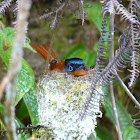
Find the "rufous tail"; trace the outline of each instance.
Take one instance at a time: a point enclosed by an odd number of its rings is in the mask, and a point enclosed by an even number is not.
[[[48,55],[49,47],[47,44],[40,45],[36,44],[31,44],[32,47],[40,54],[42,58],[46,61]],[[49,65],[51,63],[53,59],[59,60],[58,59],[52,50],[51,49],[49,60]]]

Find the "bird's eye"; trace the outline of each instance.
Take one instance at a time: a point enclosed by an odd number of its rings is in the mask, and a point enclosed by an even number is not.
[[[73,71],[73,67],[71,66],[69,66],[69,70],[70,72]]]

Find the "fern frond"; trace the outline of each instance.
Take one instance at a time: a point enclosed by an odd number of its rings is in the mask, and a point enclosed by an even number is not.
[[[98,50],[97,52],[96,63],[95,67],[96,71],[101,72],[105,67],[105,62],[106,58],[105,56],[109,50],[111,44],[110,43],[111,38],[110,37],[110,32],[108,26],[109,28],[108,20],[109,22],[109,16],[105,14],[103,17],[101,34],[98,44]]]
[[[135,24],[136,24],[140,26],[140,21],[139,23],[138,19],[136,15],[133,15],[130,13],[128,11],[125,7],[116,0],[112,0],[114,1],[114,6],[115,6],[117,11],[119,12],[117,13],[122,15],[122,19],[125,20],[131,21],[129,22]]]
[[[15,17],[16,17],[19,9],[20,0],[17,0],[16,3],[16,5],[13,11]]]
[[[132,51],[131,44],[131,30],[129,26],[123,33],[120,38],[119,43],[120,47],[116,50],[114,58],[111,60],[102,72],[95,72],[93,79],[93,81],[91,87],[89,91],[89,94],[84,105],[80,115],[82,119],[85,115],[94,115],[94,112],[92,112],[92,108],[94,108],[95,107],[91,105],[93,104],[92,102],[95,96],[97,96],[97,89],[99,85],[102,86],[106,86],[111,82],[114,77],[116,77],[117,72],[120,71],[119,68],[125,68],[128,63],[129,61],[130,63],[130,55]],[[98,94],[100,94],[99,92]]]
[[[131,0],[132,2],[132,7],[134,7],[134,8],[137,12],[139,15],[140,9],[140,1],[136,0]]]
[[[132,7],[134,7],[133,10],[137,10],[134,12],[137,13],[139,14],[140,8],[140,1],[136,0],[132,0]],[[138,12],[136,12],[136,11],[137,11]]]
[[[105,53],[106,49],[109,49],[109,44],[107,47],[106,44],[108,44],[109,32],[110,31],[106,31],[106,27],[108,26],[108,17],[106,16],[105,15],[103,19],[102,26],[101,34],[98,44],[98,48],[96,60],[96,64],[95,67],[96,71],[102,71],[103,70],[105,66],[104,67],[105,62],[103,62],[107,59],[105,57],[106,51]]]
[[[132,70],[128,70],[131,72],[130,79],[130,83],[129,81],[128,85],[130,88],[135,84],[136,80],[138,77],[140,72],[138,68],[139,66],[140,48],[139,50],[140,44],[140,31],[138,27],[134,24],[131,23],[131,29],[132,43],[132,47],[133,49],[131,57],[131,64]],[[137,14],[138,14],[140,13],[137,13],[136,8],[137,8],[136,1],[137,0],[131,0],[131,13],[132,15]]]
[[[12,4],[10,3],[14,0],[5,0],[1,2],[0,3],[0,13],[4,13],[6,8],[7,8]]]
[[[107,14],[107,13],[111,14],[115,12],[114,7],[114,5],[113,0],[104,0],[103,2],[103,6],[102,11],[103,15]]]
[[[130,26],[127,28],[126,28],[122,35],[121,34],[118,44],[119,42],[119,46],[118,50],[116,50],[114,58],[113,58],[102,72],[100,76],[101,78],[100,77],[100,82],[102,85],[102,86],[106,85],[105,86],[109,84],[112,79],[113,78],[115,77],[117,73],[116,73],[117,71],[120,72],[119,68],[125,68],[128,63],[129,61],[130,63],[130,56],[132,52],[131,43],[132,43],[131,38],[131,30]]]
[[[105,57],[108,52],[109,54],[109,49],[111,45],[111,40],[112,40],[111,36],[111,32],[109,30],[109,15],[114,13],[115,12],[114,7],[114,5],[113,0],[104,0],[103,3],[102,11],[103,15],[103,19],[102,23],[101,32],[100,38],[98,44],[98,48],[96,60],[95,70],[99,72],[101,72],[105,67],[105,63],[106,57]]]
[[[137,110],[139,111],[135,114],[131,116],[132,123],[134,127],[139,128],[140,128],[140,120],[139,116],[140,114],[140,110]]]

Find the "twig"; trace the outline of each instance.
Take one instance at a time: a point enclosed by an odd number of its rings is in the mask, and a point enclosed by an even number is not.
[[[50,44],[48,53],[46,61],[46,75],[48,73],[49,67],[48,68],[49,64],[49,60],[50,54],[52,47],[54,39],[56,32],[56,28],[55,28],[52,36]]]
[[[11,74],[9,73],[8,75],[8,72],[2,80],[0,86],[0,100],[1,102],[2,95],[6,87],[6,86],[11,78]]]
[[[84,9],[83,4],[83,0],[78,0],[80,6],[79,7],[79,11],[81,6],[81,8],[82,20],[82,27],[84,23]]]
[[[116,132],[117,130],[119,140],[122,140],[122,137],[119,123],[117,111],[115,101],[114,92],[113,87],[113,83],[110,83],[110,93],[112,105],[114,115],[116,126]],[[109,43],[111,43],[109,55],[109,60],[110,62],[112,58],[113,60],[114,54],[114,13],[110,13],[110,21],[109,28],[111,33],[110,38],[111,38],[111,42]]]
[[[21,58],[23,55],[23,49],[25,37],[25,25],[27,22],[27,21],[29,14],[29,10],[31,6],[31,0],[20,0],[19,11],[18,10],[17,22],[15,38],[15,41],[13,47],[11,61],[9,75],[9,82],[7,86],[6,93],[5,110],[5,120],[8,137],[9,140],[15,140],[17,139],[16,134],[16,129],[14,117],[15,115],[15,111],[14,107],[16,96],[16,81],[17,75],[21,67]]]
[[[55,28],[54,29],[54,30],[51,40],[48,53],[46,61],[46,75],[48,73],[48,69],[49,61],[50,54],[52,47],[54,39],[56,32],[59,22],[58,22]],[[57,14],[60,10],[61,8],[62,11],[59,18],[61,18],[61,16],[62,16],[65,9],[69,1],[70,0],[65,1],[65,2],[57,11],[56,9],[56,14],[55,19],[57,16]]]
[[[56,11],[45,14],[39,18],[42,19],[40,20],[45,19],[49,17],[53,14],[55,13],[55,16],[53,20],[50,24],[50,26],[52,29],[57,28],[58,22],[59,24],[59,20],[61,17],[63,12],[69,1],[70,0],[66,0],[59,8],[58,7]],[[59,13],[61,10],[62,12],[59,14]]]
[[[140,109],[140,103],[138,102],[130,91],[124,83],[119,76],[120,75],[116,75],[118,80],[128,95],[138,108]]]
[[[40,17],[41,20],[45,19],[52,15],[52,14],[56,13],[56,16],[58,12],[62,10],[63,10],[64,6],[65,8],[65,3],[63,3],[56,11],[45,14]]]

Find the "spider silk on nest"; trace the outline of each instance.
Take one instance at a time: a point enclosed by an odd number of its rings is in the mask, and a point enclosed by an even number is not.
[[[102,117],[102,113],[99,107],[101,102],[100,100],[104,97],[100,95],[103,94],[102,90],[100,86],[98,86],[97,91],[94,98],[92,102],[93,107],[92,110],[95,114],[91,116],[85,116],[81,121],[80,116],[80,114],[81,110],[89,92],[92,81],[92,75],[94,74],[88,74],[84,76],[76,77],[72,75],[66,75],[61,73],[55,72],[51,72],[46,75],[40,78],[40,80],[38,84],[38,91],[37,95],[39,107],[38,109],[40,120],[40,125],[44,125],[47,128],[46,131],[42,130],[40,130],[40,135],[41,139],[70,140],[84,140],[92,134],[96,135],[95,132],[95,128],[97,124],[96,118],[98,117]]]

